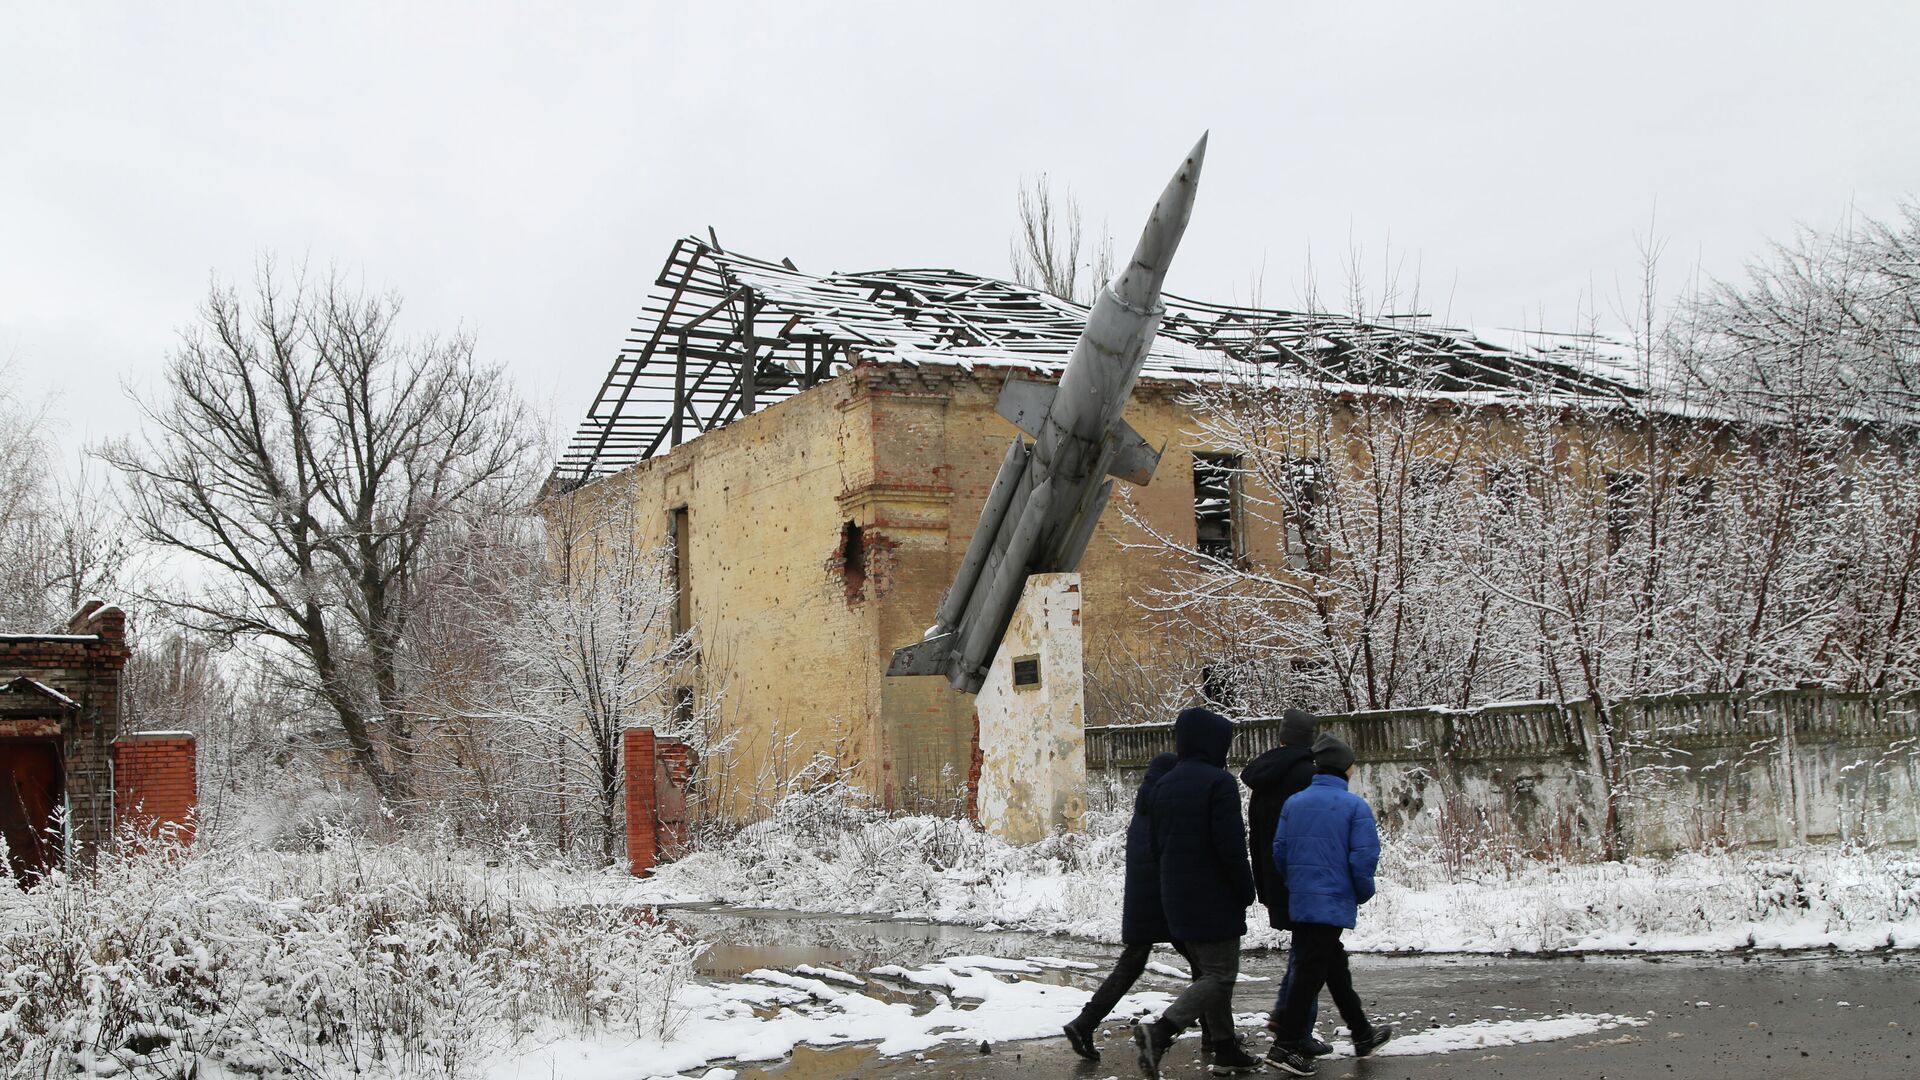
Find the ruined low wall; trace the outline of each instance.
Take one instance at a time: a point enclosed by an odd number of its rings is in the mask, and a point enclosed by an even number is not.
[[[1614,703],[1624,796],[1622,816],[1628,843],[1638,851],[1666,851],[1717,843],[1784,845],[1816,839],[1904,844],[1920,841],[1920,693],[1858,694],[1795,690],[1749,695],[1674,695]],[[1401,709],[1323,717],[1322,727],[1352,742],[1359,760],[1354,788],[1369,798],[1384,827],[1411,835],[1454,833],[1459,842],[1510,841],[1525,849],[1598,848],[1605,805],[1598,718],[1591,702],[1506,704],[1473,710]],[[1096,779],[1134,783],[1152,755],[1172,748],[1171,724],[1087,729],[1088,769]],[[1237,766],[1278,743],[1279,718],[1240,720],[1229,763]]]

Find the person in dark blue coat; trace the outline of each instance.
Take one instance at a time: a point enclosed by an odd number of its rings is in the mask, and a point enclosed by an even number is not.
[[[1148,1077],[1158,1076],[1158,1063],[1178,1033],[1204,1016],[1211,1036],[1214,1074],[1258,1070],[1261,1062],[1247,1054],[1233,1034],[1231,995],[1238,976],[1240,938],[1246,933],[1245,910],[1256,899],[1237,782],[1224,768],[1234,729],[1229,719],[1204,708],[1182,710],[1175,722],[1176,763],[1147,798],[1147,820],[1159,874],[1159,893],[1170,936],[1192,963],[1194,982],[1169,1005],[1160,1019],[1139,1025],[1134,1032],[1141,1068]]]
[[[1246,763],[1240,774],[1240,780],[1249,790],[1249,844],[1258,899],[1268,912],[1269,923],[1275,930],[1290,930],[1289,901],[1285,881],[1266,854],[1271,849],[1284,802],[1308,787],[1316,771],[1312,749],[1319,718],[1303,710],[1291,707],[1283,713],[1278,745]],[[1269,1015],[1268,1028],[1277,1031],[1279,1020],[1297,977],[1298,949],[1289,948],[1286,969]],[[1316,1054],[1330,1053],[1331,1048],[1311,1034],[1318,1010],[1317,997],[1309,1004],[1308,1039],[1302,1046]]]
[[[1356,757],[1345,742],[1324,734],[1313,744],[1317,773],[1306,790],[1286,800],[1270,852],[1276,869],[1286,879],[1294,948],[1298,954],[1295,984],[1282,1012],[1268,1063],[1295,1076],[1312,1076],[1314,1071],[1304,1045],[1310,1034],[1308,1007],[1325,985],[1349,1030],[1356,1056],[1366,1056],[1392,1036],[1392,1025],[1372,1023],[1354,989],[1341,934],[1356,925],[1358,907],[1373,897],[1380,846],[1374,816],[1366,801],[1347,788]]]
[[[1101,1059],[1092,1039],[1098,1026],[1142,975],[1155,944],[1171,940],[1160,896],[1158,864],[1153,855],[1145,804],[1154,788],[1179,759],[1172,753],[1162,753],[1151,760],[1136,796],[1126,835],[1121,931],[1123,949],[1108,977],[1101,983],[1078,1016],[1062,1029],[1077,1055],[1090,1061]]]

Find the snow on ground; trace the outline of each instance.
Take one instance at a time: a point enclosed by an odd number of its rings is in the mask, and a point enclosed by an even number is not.
[[[242,1076],[365,1077],[463,1076],[484,1057],[519,1047],[527,1034],[557,1025],[582,1032],[667,1032],[680,991],[691,982],[698,945],[617,905],[561,906],[541,902],[585,877],[557,868],[493,866],[483,855],[427,844],[371,844],[340,834],[319,851],[281,851],[201,844],[187,851],[103,856],[91,872],[55,874],[25,891],[0,874],[0,1076]]]
[[[1381,1056],[1407,1056],[1440,1054],[1578,1037],[1616,1028],[1644,1026],[1644,1019],[1608,1014],[1562,1014],[1554,1017],[1507,1020],[1479,1020],[1459,1025],[1418,1030],[1396,1038],[1376,1052]],[[1350,1056],[1350,1044],[1336,1044],[1334,1056]]]
[[[912,1054],[950,1043],[964,1046],[1057,1036],[1088,998],[1087,990],[1035,980],[1048,965],[1045,958],[1016,959],[963,955],[912,968],[888,964],[873,968],[861,989],[769,969],[752,972],[742,981],[691,987],[679,999],[684,1012],[666,1040],[559,1039],[494,1063],[484,1073],[485,1080],[543,1080],[556,1075],[583,1080],[640,1080],[653,1077],[696,1076],[716,1079],[733,1071],[702,1071],[718,1062],[741,1064],[780,1060],[801,1045],[821,1047],[870,1042],[883,1057]],[[1438,1054],[1576,1037],[1645,1021],[1617,1015],[1575,1013],[1532,1019],[1484,1020],[1411,1032],[1382,1048],[1381,1054]],[[1171,998],[1162,991],[1129,994],[1113,1012],[1110,1023],[1159,1013]],[[1237,1017],[1243,1028],[1260,1024],[1263,1014]],[[1335,1055],[1350,1055],[1351,1044],[1336,1043]]]
[[[1449,952],[1710,951],[1745,948],[1920,948],[1920,857],[1915,852],[1814,846],[1788,851],[1725,851],[1607,862],[1454,855],[1389,840],[1375,898],[1346,940],[1352,950]],[[774,817],[668,867],[621,892],[623,901],[642,903],[704,902],[805,911],[880,914],[958,924],[1063,933],[1106,942],[1118,941],[1124,818],[1096,814],[1087,836],[1057,835],[1034,845],[1010,846],[952,819],[896,817],[794,800]],[[1250,919],[1250,946],[1278,942],[1257,909]]]
[[[329,837],[321,850],[293,852],[202,844],[190,853],[106,860],[100,871],[21,890],[0,878],[0,1076],[135,1073],[165,1058],[196,1063],[202,1076],[444,1076],[634,1078],[637,1061],[659,1076],[786,1056],[798,1045],[875,1044],[883,1054],[913,1054],[945,1044],[1051,1037],[1087,998],[1066,973],[1088,974],[1087,961],[1037,955],[796,964],[714,982],[694,977],[695,941],[650,917],[650,905],[686,901],[886,916],[1117,940],[1121,878],[1121,818],[1097,816],[1089,833],[1011,847],[950,818],[891,818],[852,806],[804,800],[641,881],[500,852]],[[1390,842],[1379,894],[1347,941],[1358,951],[1718,950],[1732,948],[1920,948],[1920,859],[1911,853],[1816,847],[1787,852],[1722,852],[1612,863],[1449,857]],[[1393,1053],[1440,1052],[1580,1035],[1632,1021],[1599,1013],[1480,1021],[1408,1033]],[[1144,991],[1123,1002],[1116,1021],[1164,1007],[1166,994]],[[1250,947],[1274,942],[1256,911]]]

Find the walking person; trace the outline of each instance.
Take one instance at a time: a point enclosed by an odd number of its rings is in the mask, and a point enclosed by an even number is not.
[[[1124,947],[1113,969],[1075,1018],[1062,1028],[1076,1055],[1091,1061],[1100,1061],[1100,1053],[1093,1041],[1099,1025],[1142,975],[1155,944],[1172,941],[1160,897],[1158,862],[1154,859],[1146,805],[1152,790],[1179,760],[1174,753],[1162,753],[1151,760],[1134,800],[1134,810],[1126,832],[1121,938]],[[1183,953],[1191,972],[1193,959]],[[1207,1031],[1203,1020],[1203,1038]]]
[[[1253,873],[1257,897],[1268,913],[1269,924],[1276,930],[1288,931],[1291,927],[1285,878],[1268,858],[1285,801],[1308,787],[1316,771],[1312,748],[1319,718],[1301,709],[1286,709],[1282,715],[1278,746],[1254,758],[1241,770],[1240,779],[1249,789],[1249,848],[1253,855]],[[1285,971],[1266,1025],[1277,1034],[1279,1021],[1297,977],[1298,949],[1290,944]],[[1307,1034],[1301,1045],[1307,1056],[1324,1055],[1332,1048],[1312,1034],[1318,1013],[1317,995],[1308,1005]]]
[[[1193,983],[1170,1004],[1158,1020],[1141,1023],[1133,1031],[1143,1074],[1157,1078],[1160,1061],[1178,1033],[1204,1017],[1216,1076],[1260,1070],[1262,1062],[1248,1054],[1234,1034],[1231,998],[1238,975],[1240,938],[1245,935],[1245,909],[1256,899],[1237,784],[1224,768],[1234,729],[1230,720],[1204,708],[1183,709],[1174,722],[1177,762],[1147,798],[1147,817],[1154,855],[1158,864],[1160,895],[1171,938],[1192,965]]]
[[[1283,808],[1271,850],[1273,863],[1286,880],[1297,970],[1267,1062],[1296,1077],[1315,1074],[1304,1040],[1310,1036],[1309,1007],[1326,986],[1352,1037],[1355,1056],[1366,1057],[1392,1036],[1392,1026],[1370,1022],[1353,987],[1342,932],[1355,926],[1358,907],[1373,897],[1380,844],[1373,814],[1366,801],[1347,788],[1356,756],[1346,742],[1322,734],[1313,746],[1317,772],[1307,789],[1289,799]]]

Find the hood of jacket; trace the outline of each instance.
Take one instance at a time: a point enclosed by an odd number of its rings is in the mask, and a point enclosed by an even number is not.
[[[1177,717],[1175,723],[1175,741],[1177,754],[1180,760],[1199,759],[1219,768],[1224,768],[1232,741],[1233,725],[1227,718],[1210,710],[1195,707],[1183,710]]]
[[[1301,763],[1313,760],[1313,752],[1308,746],[1282,745],[1276,749],[1260,755],[1246,765],[1239,777],[1249,789],[1256,791],[1281,786],[1289,774]]]
[[[1147,800],[1158,783],[1179,761],[1174,753],[1160,753],[1150,761],[1143,780],[1137,792],[1134,807],[1135,814],[1144,812]]]

